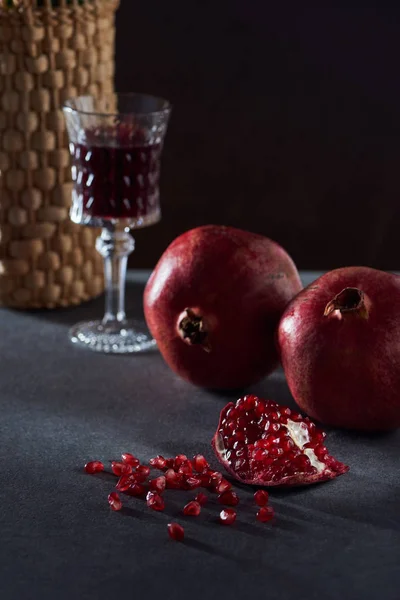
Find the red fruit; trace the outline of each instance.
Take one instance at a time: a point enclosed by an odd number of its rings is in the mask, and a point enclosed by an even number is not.
[[[108,500],[110,507],[113,511],[117,511],[121,510],[122,506],[122,503],[120,499],[118,494],[115,492],[113,492],[108,495]]]
[[[200,504],[196,501],[191,501],[187,504],[186,504],[183,510],[183,513],[188,516],[197,516],[201,513],[201,508]]]
[[[165,476],[160,476],[150,481],[149,484],[150,489],[159,492],[157,493],[161,493],[165,490],[166,484],[166,480]]]
[[[185,489],[187,489],[191,490],[201,486],[201,479],[197,477],[187,477],[184,482],[185,486],[184,484]]]
[[[86,464],[84,468],[85,472],[89,474],[93,474],[99,472],[104,471],[104,465],[102,462],[98,461],[91,461],[87,463]]]
[[[122,475],[124,475],[132,473],[132,469],[131,465],[127,464],[117,461],[111,461],[111,469],[113,473],[119,477]]]
[[[150,473],[150,469],[148,466],[144,465],[139,465],[141,466],[138,466],[135,472],[136,477],[139,473],[140,476],[148,477]]]
[[[232,484],[228,481],[224,479],[223,478],[216,488],[216,491],[218,494],[222,494],[232,488]]]
[[[254,497],[256,504],[261,507],[265,506],[268,503],[269,495],[265,490],[257,490],[259,491],[255,492]]]
[[[241,398],[236,404],[230,403],[222,410],[217,431],[212,442],[216,455],[228,472],[241,482],[263,486],[302,485],[331,479],[347,471],[348,467],[327,454],[323,458],[321,451],[321,433],[308,418],[304,418],[269,400],[263,400],[258,406],[263,406],[261,417],[259,408],[247,409]],[[244,442],[232,443],[229,424],[233,420],[237,428],[244,432],[245,436]],[[269,428],[271,418],[278,427],[271,433],[265,431],[265,427]],[[260,448],[266,453],[260,457]],[[289,439],[293,444],[288,445]],[[236,409],[232,416],[232,409]]]
[[[207,461],[203,455],[198,454],[193,457],[192,463],[194,468],[197,472],[201,473],[210,467]]]
[[[124,453],[121,455],[123,463],[129,464],[131,467],[136,468],[138,465],[139,467],[140,462],[135,456],[130,453]]]
[[[153,468],[157,469],[162,470],[166,469],[167,465],[167,462],[165,458],[160,455],[159,455],[154,458],[150,459],[149,463]]]
[[[274,511],[272,507],[268,506],[264,506],[259,509],[259,510],[256,515],[257,520],[261,522],[267,522],[272,520],[274,516]]]
[[[178,470],[180,466],[188,462],[188,458],[187,456],[183,454],[180,454],[176,456],[174,460],[174,469],[177,470]]]
[[[166,487],[170,489],[178,489],[182,488],[183,484],[183,478],[182,474],[176,472],[172,469],[168,469],[165,473],[166,483]]]
[[[193,472],[193,468],[191,462],[188,460],[187,460],[181,464],[177,470],[178,470],[178,472],[183,474],[187,476],[191,476]]]
[[[165,507],[165,503],[163,499],[158,493],[153,491],[149,491],[146,496],[147,506],[152,509],[158,511],[163,511]]]
[[[129,474],[131,475],[122,475],[119,479],[116,485],[116,489],[122,492],[124,492],[130,488],[132,486],[136,484],[136,480],[134,474]]]
[[[195,497],[195,501],[199,503],[202,507],[203,506],[207,503],[208,499],[207,495],[202,492],[199,492]]]
[[[233,524],[236,519],[236,511],[228,508],[229,509],[223,509],[220,513],[220,522],[225,525],[229,525]]]
[[[142,484],[138,483],[134,483],[125,490],[124,491],[125,494],[136,497],[144,495],[146,490],[144,486]]]
[[[289,301],[299,292],[302,286],[294,263],[279,245],[263,236],[224,226],[209,225],[188,231],[174,240],[161,257],[145,289],[144,308],[148,326],[165,360],[177,374],[196,385],[212,388],[237,388],[256,382],[276,368],[278,359],[274,336],[279,319]]]
[[[184,537],[184,528],[180,525],[177,523],[171,523],[167,525],[168,529],[168,532],[170,537],[174,540],[179,541],[183,541]]]
[[[229,490],[219,495],[218,498],[219,503],[224,504],[230,506],[235,506],[240,503],[239,502],[239,498],[235,492],[231,490]]]
[[[362,430],[387,430],[400,427],[400,315],[398,307],[400,302],[400,278],[395,275],[364,267],[351,267],[334,270],[324,275],[306,289],[287,307],[279,326],[278,337],[282,361],[290,389],[298,405],[314,418],[329,425]]]

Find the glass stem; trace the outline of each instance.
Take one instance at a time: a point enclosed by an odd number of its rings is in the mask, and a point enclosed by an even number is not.
[[[104,269],[106,293],[105,300],[105,312],[102,323],[107,326],[116,325],[120,327],[124,324],[126,318],[125,309],[125,293],[127,260],[130,253],[134,250],[135,244],[128,230],[122,231],[117,231],[115,227],[110,224],[107,228],[103,228],[101,235],[96,239],[96,248],[104,259]]]

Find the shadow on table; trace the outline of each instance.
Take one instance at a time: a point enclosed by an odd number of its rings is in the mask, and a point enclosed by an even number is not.
[[[80,305],[68,308],[62,308],[50,310],[36,310],[26,311],[26,313],[37,319],[63,325],[68,328],[78,322],[102,318],[104,313],[104,293],[102,295],[93,300],[91,300]],[[126,312],[129,317],[139,318],[143,318],[143,299],[144,283],[128,282],[126,288]]]

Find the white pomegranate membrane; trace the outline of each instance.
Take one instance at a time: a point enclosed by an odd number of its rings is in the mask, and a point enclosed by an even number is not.
[[[270,400],[263,400],[253,395],[248,395],[238,400],[236,404],[230,403],[222,410],[218,429],[213,440],[213,446],[219,460],[232,475],[241,482],[258,485],[273,486],[303,485],[331,479],[348,471],[349,467],[330,456],[324,444],[325,433],[317,428],[315,424],[307,417],[303,417],[289,408],[281,406]]]

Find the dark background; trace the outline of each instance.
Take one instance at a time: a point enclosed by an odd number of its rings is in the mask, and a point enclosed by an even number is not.
[[[132,258],[131,266],[151,267],[174,236],[189,228],[211,222],[236,226],[271,236],[287,248],[300,268],[326,269],[351,264],[364,264],[384,269],[398,269],[400,251],[397,232],[399,213],[399,180],[400,78],[397,70],[400,53],[399,7],[354,7],[350,1],[344,6],[298,6],[296,2],[270,3],[253,0],[174,1],[148,0],[141,2],[122,0],[117,19],[117,89],[121,91],[145,91],[165,96],[173,102],[174,110],[165,146],[162,182],[163,221],[157,226],[137,232],[138,251]]]

